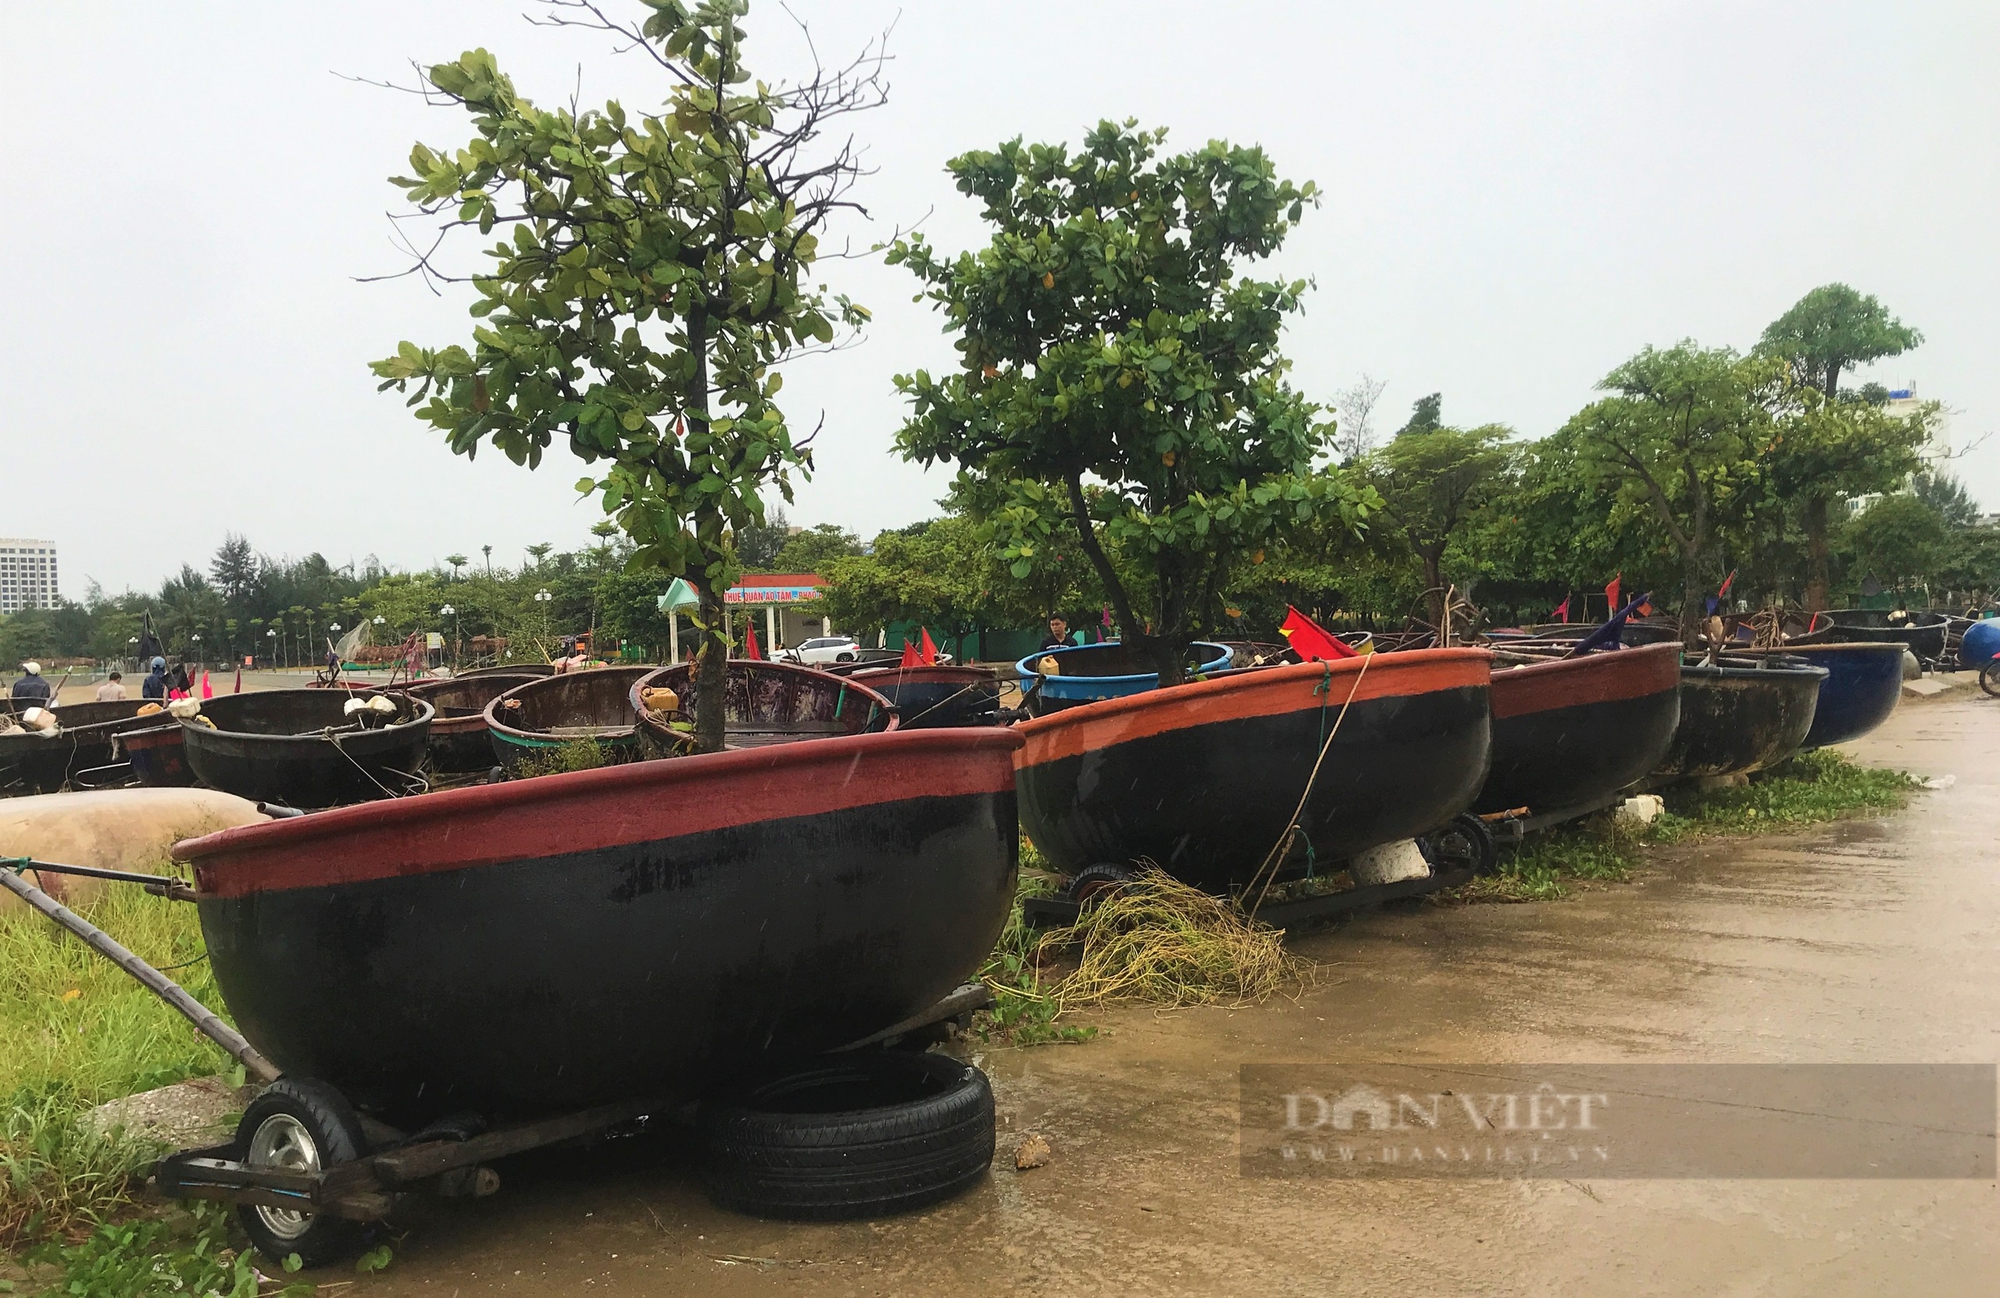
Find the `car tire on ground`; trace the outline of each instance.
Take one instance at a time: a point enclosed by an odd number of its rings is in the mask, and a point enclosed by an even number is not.
[[[700,1111],[703,1185],[719,1206],[766,1218],[826,1221],[882,1217],[930,1205],[962,1192],[986,1176],[995,1148],[994,1098],[982,1071],[945,1055],[884,1049],[827,1057],[757,1082],[727,1100],[705,1104]]]
[[[249,1166],[278,1167],[302,1171],[321,1171],[360,1157],[368,1148],[359,1117],[344,1096],[328,1084],[308,1079],[280,1078],[251,1100],[236,1131],[235,1160]],[[327,1214],[240,1203],[237,1210],[240,1223],[253,1244],[272,1262],[282,1266],[286,1257],[296,1253],[304,1267],[316,1267],[342,1260],[359,1246],[363,1224]]]
[[[1137,872],[1131,867],[1114,863],[1094,863],[1084,867],[1071,877],[1066,889],[1070,899],[1082,905],[1107,897],[1137,879]]]

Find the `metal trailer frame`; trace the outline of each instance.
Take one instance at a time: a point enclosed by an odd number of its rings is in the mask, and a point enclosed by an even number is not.
[[[309,1173],[248,1165],[240,1160],[239,1142],[177,1151],[154,1165],[150,1184],[164,1195],[319,1213],[369,1223],[389,1216],[401,1195],[422,1186],[444,1197],[484,1197],[499,1189],[499,1175],[488,1162],[563,1142],[600,1135],[646,1118],[684,1119],[690,1106],[687,1101],[651,1096],[484,1130],[476,1123],[448,1120],[411,1134],[364,1116],[361,1121],[369,1148],[358,1158]],[[181,878],[0,856],[0,885],[132,976],[243,1065],[248,1075],[267,1085],[283,1073],[239,1033],[169,978],[23,877],[26,870],[139,884],[152,894],[176,901],[194,901],[196,892]],[[984,983],[964,984],[930,1008],[839,1049],[835,1053],[895,1045],[952,1021],[968,1027],[973,1013],[993,1003]]]

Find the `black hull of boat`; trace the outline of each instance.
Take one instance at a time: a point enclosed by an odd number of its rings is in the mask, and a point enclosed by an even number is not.
[[[1489,752],[1488,657],[1483,651],[1456,649],[1373,655],[1367,677],[1358,677],[1361,659],[1261,668],[1214,680],[1066,709],[1015,727],[1027,738],[1018,773],[1023,825],[1031,841],[1054,866],[1070,874],[1089,864],[1151,862],[1177,878],[1216,893],[1245,886],[1282,835],[1306,788],[1322,744],[1333,741],[1305,807],[1291,869],[1311,860],[1323,871],[1368,848],[1430,832],[1470,805],[1485,779]]]
[[[1597,803],[1645,777],[1668,753],[1680,716],[1680,652],[1677,644],[1656,644],[1494,672],[1491,693],[1494,718],[1491,769],[1474,809],[1483,814],[1526,808],[1537,815]]]
[[[226,832],[176,849],[197,864],[201,917],[218,984],[241,1031],[287,1072],[328,1080],[367,1109],[407,1122],[468,1108],[487,1114],[569,1109],[630,1097],[693,1095],[738,1072],[826,1050],[883,1028],[930,1005],[980,966],[1013,905],[1017,836],[1008,731],[873,735],[619,767],[458,790]]]
[[[313,809],[404,794],[423,762],[432,712],[429,704],[405,700],[403,717],[415,717],[377,730],[324,733],[346,722],[342,710],[348,697],[371,697],[369,693],[304,689],[235,695],[208,701],[203,708],[217,728],[183,722],[183,737],[188,765],[203,784],[250,800]]]
[[[1799,751],[1814,721],[1820,684],[1828,675],[1823,668],[1765,668],[1684,666],[1680,693],[1681,717],[1668,753],[1653,773],[1656,780],[1746,774],[1774,766]]]

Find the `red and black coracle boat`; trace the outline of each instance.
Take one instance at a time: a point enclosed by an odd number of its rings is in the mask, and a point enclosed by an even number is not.
[[[1295,856],[1307,852],[1326,869],[1366,849],[1434,831],[1470,806],[1486,775],[1490,736],[1487,650],[1438,649],[1243,670],[1204,681],[1065,708],[1014,727],[1027,740],[1018,758],[1022,822],[1029,838],[1057,868],[1072,874],[1094,864],[1128,867],[1144,858],[1184,881],[1217,892],[1246,885],[1283,835],[1309,784]],[[1327,753],[1316,780],[1312,771],[1324,745]]]
[[[483,1115],[568,1110],[633,1097],[688,1096],[741,1070],[827,1050],[885,1028],[937,1002],[985,959],[1013,904],[1017,856],[1013,754],[1023,741],[1009,729],[863,735],[613,767],[455,790],[242,827],[177,844],[175,857],[193,863],[202,925],[218,985],[243,1036],[287,1074],[327,1081],[365,1109],[403,1123],[471,1109]]]
[[[148,700],[130,699],[116,701],[73,703],[53,708],[59,728],[52,736],[21,728],[0,736],[0,796],[10,793],[53,793],[87,773],[114,764],[114,739],[124,732],[156,725],[151,716],[138,715]],[[9,709],[22,714],[39,703],[19,699],[10,701]]]
[[[1524,808],[1538,815],[1592,805],[1648,775],[1666,755],[1680,717],[1681,649],[1677,643],[1658,643],[1504,667],[1506,654],[1498,655],[1491,680],[1492,766],[1474,809],[1485,814]]]

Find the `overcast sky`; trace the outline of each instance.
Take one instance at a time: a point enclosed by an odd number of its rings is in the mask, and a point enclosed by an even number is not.
[[[1834,279],[1879,296],[1929,341],[1871,376],[1949,403],[1958,443],[2000,426],[2000,260],[1993,243],[2000,192],[2000,4],[1964,3],[1256,3],[794,0],[824,52],[846,52],[893,21],[891,105],[856,122],[877,172],[862,187],[878,223],[859,242],[922,219],[936,244],[955,251],[982,234],[942,171],[946,157],[1013,136],[1068,141],[1106,115],[1168,126],[1184,148],[1214,137],[1264,144],[1285,176],[1319,181],[1329,198],[1285,247],[1279,266],[1318,283],[1288,342],[1301,388],[1323,400],[1364,372],[1387,380],[1387,427],[1434,389],[1451,424],[1501,422],[1540,437],[1590,399],[1597,379],[1641,346],[1683,338],[1745,347],[1803,292]],[[404,338],[435,347],[469,338],[464,298],[435,298],[416,282],[356,283],[399,266],[386,217],[412,141],[459,146],[471,133],[461,115],[336,75],[409,80],[409,65],[485,45],[532,99],[619,98],[634,111],[662,97],[658,74],[596,35],[528,27],[520,0],[333,4],[10,5],[0,46],[7,202],[0,204],[0,441],[7,480],[0,534],[47,538],[61,547],[63,590],[149,588],[186,559],[202,565],[230,529],[269,553],[422,568],[455,551],[518,564],[525,544],[580,545],[599,513],[570,491],[578,469],[561,451],[532,474],[495,455],[457,460],[366,372]],[[866,534],[933,515],[945,481],[894,458],[895,372],[948,363],[949,347],[906,273],[873,263],[828,262],[826,279],[876,311],[864,346],[790,367],[784,403],[795,426],[827,421],[793,522],[836,522]],[[781,8],[761,2],[752,14],[752,65],[772,77],[800,71],[802,47]],[[2000,445],[1987,444],[1957,466],[1985,508],[2000,507]]]

